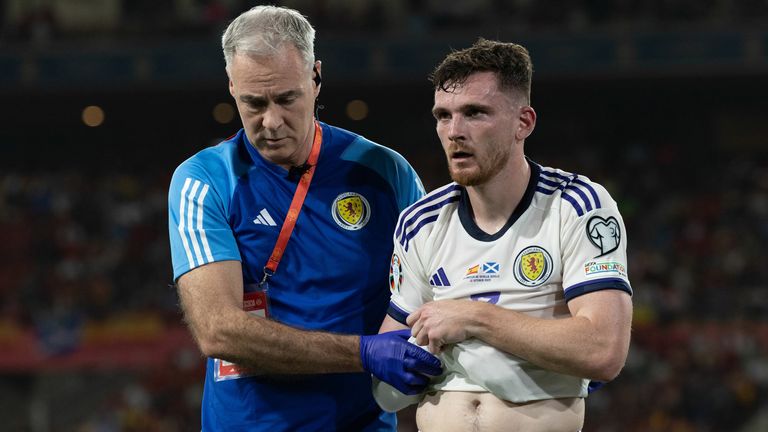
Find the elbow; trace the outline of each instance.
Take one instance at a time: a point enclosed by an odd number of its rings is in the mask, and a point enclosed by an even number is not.
[[[603,382],[607,382],[611,381],[617,377],[623,368],[624,364],[623,362],[621,363],[617,363],[606,365],[600,368],[593,371],[593,375],[590,379],[599,381]]]
[[[190,330],[200,351],[205,357],[218,358],[228,358],[228,353],[225,333],[225,329],[210,322],[206,327],[190,325]]]
[[[604,352],[597,355],[592,358],[588,369],[587,378],[598,381],[607,382],[616,378],[624,367],[626,360],[626,351],[612,350],[613,351]]]
[[[243,319],[248,317],[247,313],[236,309],[219,309],[210,313],[193,313],[186,311],[184,319],[201,353],[207,357],[228,360],[233,356],[233,343],[243,336],[238,334],[237,329],[243,327]]]
[[[625,365],[627,359],[630,343],[629,331],[604,334],[604,336],[596,341],[589,355],[587,365],[588,373],[585,378],[606,382],[613,380],[619,375]]]
[[[197,344],[201,352],[205,357],[218,358],[226,357],[226,353],[224,347],[222,343],[218,341],[215,335],[204,337],[197,337]]]

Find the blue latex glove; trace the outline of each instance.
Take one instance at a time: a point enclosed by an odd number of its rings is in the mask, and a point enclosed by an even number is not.
[[[606,382],[596,381],[590,381],[588,387],[588,393],[591,393],[598,390],[606,384]]]
[[[360,336],[360,355],[363,369],[369,372],[379,379],[391,385],[404,394],[411,395],[421,393],[429,383],[430,376],[439,376],[442,372],[440,360],[422,348],[408,342],[411,333],[410,328],[371,336]]]

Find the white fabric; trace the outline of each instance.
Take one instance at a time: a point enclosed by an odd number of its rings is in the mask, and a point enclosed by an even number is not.
[[[571,316],[565,299],[598,289],[622,289],[631,292],[626,270],[626,232],[616,204],[604,188],[586,178],[550,168],[543,168],[531,163],[533,176],[516,221],[497,238],[482,238],[473,223],[466,227],[460,217],[462,188],[454,184],[437,189],[401,213],[394,239],[393,274],[397,276],[392,285],[391,306],[405,315],[413,312],[426,302],[445,299],[469,299],[494,302],[499,306],[544,319],[557,319]],[[586,397],[588,380],[544,370],[522,359],[496,349],[479,340],[470,339],[447,348],[441,355],[447,373],[435,380],[429,391],[490,391],[499,398],[518,403],[551,398]],[[385,396],[383,390],[375,394],[378,401]],[[402,405],[387,400],[390,407]]]

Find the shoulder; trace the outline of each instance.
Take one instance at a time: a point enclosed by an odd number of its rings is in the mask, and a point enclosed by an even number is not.
[[[239,145],[242,129],[237,135],[216,145],[201,150],[180,164],[174,171],[171,182],[171,193],[176,194],[180,190],[183,195],[185,189],[213,190],[223,199],[231,194],[239,177],[248,171],[250,164]]]
[[[549,197],[549,206],[558,207],[567,213],[574,213],[578,218],[595,210],[606,208],[616,208],[616,203],[606,189],[600,184],[583,175],[549,167],[539,166],[539,177],[536,190],[539,194]]]
[[[343,160],[360,164],[376,171],[388,171],[394,169],[409,171],[413,169],[404,157],[394,150],[370,140],[363,136],[341,128],[325,124],[322,125],[329,131],[335,146],[336,145],[340,146],[340,158]]]
[[[339,159],[344,162],[353,164],[367,171],[383,180],[395,194],[398,210],[403,209],[425,193],[424,188],[416,172],[403,156],[394,150],[374,142],[362,136],[346,130],[328,125],[323,126],[328,129],[332,145],[338,149]]]
[[[181,163],[176,169],[174,173],[174,177],[181,176],[194,176],[203,180],[212,180],[223,179],[233,176],[239,176],[248,168],[249,162],[239,145],[243,131],[242,130],[234,136],[216,145],[201,150]]]
[[[406,248],[410,240],[417,235],[428,234],[442,215],[447,215],[456,209],[458,203],[461,197],[463,188],[454,182],[434,190],[403,210],[400,214],[394,236],[396,241]]]

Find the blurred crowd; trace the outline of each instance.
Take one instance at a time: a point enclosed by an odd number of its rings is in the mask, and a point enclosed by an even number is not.
[[[238,0],[105,0],[84,4],[71,0],[0,1],[0,20],[4,25],[0,36],[7,41],[46,43],[70,39],[114,39],[180,36],[218,32],[240,11],[257,4],[276,4],[295,8],[306,14],[320,31],[326,33],[390,34],[410,37],[447,31],[466,31],[479,28],[497,28],[499,32],[612,30],[620,31],[739,28],[752,27],[760,29],[768,15],[768,3],[762,0],[746,0],[735,2],[727,0],[659,0],[651,1],[629,0],[455,0],[450,2],[435,0],[278,0],[266,2]]]
[[[629,270],[634,289],[635,312],[633,341],[627,366],[619,378],[590,397],[586,431],[707,431],[738,430],[758,420],[768,406],[768,325],[765,321],[768,252],[761,246],[768,242],[768,161],[758,153],[741,158],[723,157],[720,166],[686,166],[685,148],[676,152],[652,151],[638,146],[628,149],[622,158],[593,162],[591,178],[606,185],[620,204],[629,233]],[[167,242],[166,201],[167,173],[86,173],[63,170],[58,172],[3,172],[0,176],[0,271],[0,314],[6,325],[35,326],[42,338],[51,327],[103,322],[131,310],[158,315],[170,327],[181,325],[174,291],[167,287],[171,273]],[[82,426],[81,430],[185,430],[189,425],[179,419],[196,419],[202,365],[200,357],[186,349],[159,374],[154,369],[144,372],[139,380],[117,391]],[[49,348],[53,354],[78,347],[54,345]],[[421,172],[426,183],[441,173]]]
[[[662,431],[768,431],[768,248],[768,144],[728,151],[724,144],[714,149],[695,140],[664,145],[659,141],[580,148],[615,122],[609,118],[593,130],[583,130],[536,162],[584,174],[607,187],[620,206],[628,231],[629,272],[635,293],[633,339],[627,364],[620,377],[589,397],[585,432]],[[172,160],[158,161],[142,170],[75,169],[64,164],[57,170],[20,169],[0,157],[0,365],[25,331],[35,337],[35,347],[55,371],[59,360],[79,350],[87,342],[110,340],[113,329],[155,327],[154,333],[122,337],[161,337],[160,333],[184,330],[172,281],[167,232],[167,190]],[[485,27],[505,32],[607,30],[754,28],[761,31],[768,20],[768,0],[680,0],[456,0],[287,0],[271,2],[297,8],[309,16],[320,32],[350,36],[379,33],[410,36]],[[88,368],[64,369],[80,379],[78,395],[93,394],[80,415],[66,394],[57,402],[44,383],[58,378],[48,370],[0,369],[0,414],[9,419],[9,430],[58,430],[33,424],[43,411],[54,420],[70,411],[66,431],[177,431],[199,429],[199,401],[204,368],[201,356],[187,344],[162,364],[105,371],[113,380],[99,382]],[[92,3],[72,0],[0,0],[0,41],[6,45],[87,40],[92,43],[161,37],[165,40],[218,33],[233,15],[258,2],[235,0],[107,0]],[[435,148],[404,151],[430,188],[444,183],[446,169]],[[703,122],[696,111],[681,129]],[[573,127],[557,120],[548,129]],[[622,131],[622,141],[637,131]],[[650,116],[651,123],[668,118]]]
[[[26,325],[36,325],[52,319],[70,322],[105,319],[116,310],[125,312],[150,309],[163,313],[175,314],[176,308],[173,291],[168,288],[170,260],[167,240],[167,198],[166,185],[170,172],[161,175],[109,174],[102,175],[69,171],[41,173],[4,171],[0,175],[0,232],[4,233],[0,248],[0,317]]]

